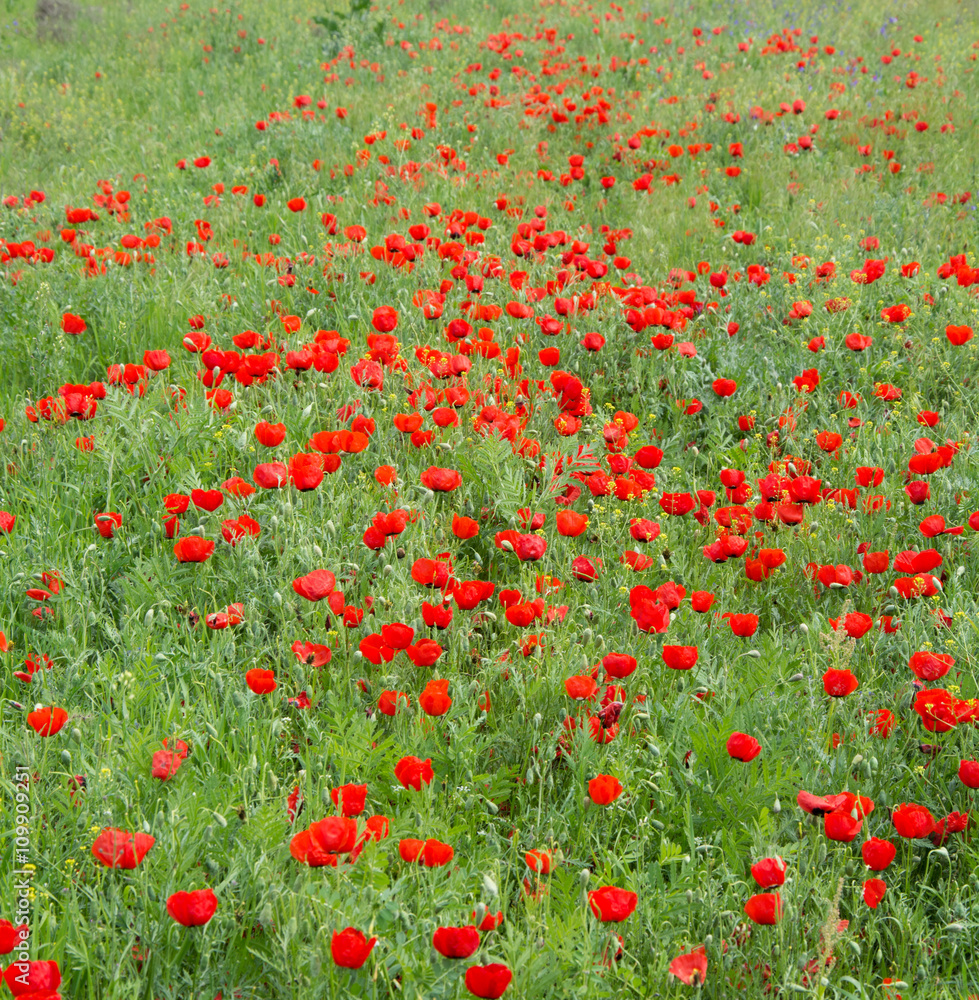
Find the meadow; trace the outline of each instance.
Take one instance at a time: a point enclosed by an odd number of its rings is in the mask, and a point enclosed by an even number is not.
[[[6,0],[0,15],[0,769],[3,799],[0,935],[4,989],[23,1000],[259,1000],[668,997],[965,1000],[979,996],[979,688],[977,241],[979,12],[968,3],[705,3],[429,0],[70,5]]]

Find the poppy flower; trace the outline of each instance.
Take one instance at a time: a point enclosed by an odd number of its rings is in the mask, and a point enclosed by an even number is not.
[[[336,965],[343,968],[360,969],[365,963],[377,941],[376,937],[367,938],[362,932],[352,927],[348,927],[340,932],[333,931],[331,943],[331,955]]]
[[[478,522],[471,518],[453,514],[452,527],[453,536],[461,540],[466,540],[474,537],[479,534],[479,526]]]
[[[253,473],[253,479],[256,485],[264,489],[274,489],[281,488],[289,479],[289,471],[287,466],[281,462],[258,464]]]
[[[195,535],[191,535],[178,540],[175,544],[173,550],[178,562],[183,563],[202,563],[208,560],[214,551],[215,543]]]
[[[891,816],[892,822],[899,836],[909,839],[922,839],[928,836],[935,827],[936,821],[934,817],[926,807],[913,803],[902,803],[893,810]]]
[[[177,892],[169,897],[166,905],[168,913],[178,923],[186,927],[201,926],[209,922],[216,911],[219,901],[211,888],[200,890]]]
[[[314,603],[328,597],[333,593],[336,582],[335,574],[327,570],[318,569],[304,576],[294,579],[292,584],[294,592],[309,601]]]
[[[823,673],[824,689],[829,696],[838,698],[845,697],[853,692],[859,686],[859,682],[850,670],[830,669]]]
[[[378,704],[378,710],[383,714],[393,718],[399,707],[409,708],[410,702],[408,697],[404,692],[388,690],[384,690],[379,697]]]
[[[705,948],[701,946],[688,953],[681,954],[672,960],[668,968],[668,973],[687,985],[693,985],[702,986],[706,979],[707,969],[707,960]]]
[[[448,628],[452,621],[454,613],[452,605],[447,603],[435,605],[423,600],[422,605],[422,618],[427,627],[442,630]]]
[[[562,510],[557,513],[555,520],[559,535],[567,537],[578,537],[586,531],[589,523],[589,518],[585,515],[569,510]]]
[[[498,911],[495,915],[490,912],[487,912],[481,922],[477,925],[477,929],[484,932],[497,929],[503,923],[503,915],[502,911]],[[476,919],[476,912],[473,910],[472,917],[474,922]]]
[[[188,745],[182,740],[177,740],[177,749],[173,751],[167,749],[167,741],[163,740],[164,749],[153,754],[151,776],[164,781],[169,780],[176,772],[188,755]]]
[[[111,868],[134,869],[140,864],[155,842],[154,836],[141,832],[133,833],[115,828],[107,827],[101,830],[91,849],[93,856],[105,866]]]
[[[459,471],[431,466],[422,472],[420,479],[423,486],[435,492],[450,492],[455,490],[462,484],[462,477]]]
[[[597,805],[604,806],[612,803],[621,795],[623,787],[615,776],[600,774],[588,781],[588,791],[590,799]]]
[[[865,865],[873,871],[881,871],[886,869],[893,861],[896,855],[896,846],[890,841],[874,837],[864,841],[861,847],[861,854]]]
[[[979,761],[971,760],[961,760],[957,773],[958,777],[962,784],[971,789],[979,789]]]
[[[824,813],[824,830],[828,839],[838,842],[848,843],[853,841],[859,833],[862,827],[862,819],[855,819],[849,810],[839,809]]]
[[[275,690],[277,686],[274,671],[266,669],[256,668],[252,668],[246,672],[245,678],[247,685],[252,692],[261,695],[268,694]]]
[[[863,884],[863,901],[872,909],[876,909],[886,893],[886,884],[882,879],[874,878],[866,880]]]
[[[465,986],[471,994],[484,1000],[498,1000],[506,990],[512,979],[512,972],[506,965],[499,963],[473,966],[467,970],[465,977]]]
[[[577,675],[570,677],[565,680],[565,689],[569,697],[575,700],[581,700],[585,701],[593,699],[597,693],[598,687],[597,681],[591,676],[587,674],[585,675]]]
[[[787,867],[783,859],[777,856],[763,859],[750,867],[752,876],[760,888],[765,889],[784,884]]]
[[[56,992],[62,980],[58,963],[54,961],[15,961],[4,970],[3,978],[14,997],[24,997],[24,1000],[58,1000],[60,995]]]
[[[434,777],[430,758],[423,761],[414,756],[406,756],[399,761],[394,770],[395,776],[403,787],[420,791],[423,783],[427,785],[431,783]]]
[[[761,745],[755,738],[743,733],[735,732],[728,739],[726,745],[727,752],[732,758],[745,762],[749,762],[759,755],[761,751]]]
[[[604,886],[597,890],[588,892],[588,902],[593,913],[603,922],[620,922],[628,918],[635,911],[638,901],[638,895],[634,892],[611,886]]]
[[[28,923],[15,927],[8,920],[2,919],[0,922],[0,955],[8,954],[29,937],[30,929]]]
[[[399,841],[399,854],[403,861],[407,863],[415,863],[421,856],[426,843],[422,840],[414,838],[404,838]]]
[[[636,658],[628,654],[612,652],[605,655],[601,662],[608,676],[617,679],[623,679],[629,676],[637,669],[638,663]]]
[[[758,616],[754,614],[734,614],[728,613],[723,617],[727,618],[733,634],[740,637],[749,637],[755,634],[757,630],[759,622]]]
[[[432,945],[444,958],[467,958],[474,954],[480,943],[480,938],[477,928],[473,925],[459,927],[447,926],[437,928],[433,934]]]
[[[525,860],[528,866],[532,871],[544,874],[549,874],[552,868],[552,856],[548,851],[538,850],[530,850],[525,853]]]
[[[115,529],[121,526],[122,522],[122,515],[117,512],[107,512],[94,515],[94,520],[99,533],[102,538],[109,539],[113,538]]]
[[[966,325],[947,325],[945,331],[948,342],[955,346],[962,346],[973,338],[974,334],[972,328]]]
[[[374,309],[372,316],[371,323],[375,330],[382,334],[389,333],[395,329],[397,325],[399,316],[396,310],[390,306],[381,306]]]
[[[860,612],[850,612],[841,619],[829,619],[831,627],[836,631],[842,626],[847,637],[856,639],[861,637],[873,627],[873,620],[871,616]]]
[[[324,644],[306,643],[296,640],[290,647],[299,662],[318,668],[328,664],[332,658],[332,649]]]
[[[344,816],[329,816],[310,825],[309,831],[312,842],[318,846],[321,850],[328,853],[345,854],[353,850],[357,841],[357,823],[355,819]]]
[[[87,325],[83,318],[74,314],[65,312],[62,317],[61,324],[62,331],[70,335],[76,336],[84,333],[87,329]]]
[[[660,499],[659,504],[664,513],[671,516],[682,516],[693,510],[696,505],[693,496],[689,493],[664,493]]]
[[[909,667],[920,680],[927,682],[932,682],[946,675],[955,663],[955,659],[948,654],[921,651],[913,653],[909,660]]]
[[[428,681],[424,690],[418,699],[418,703],[427,715],[437,717],[444,715],[452,705],[452,700],[447,693],[449,680],[432,680]]]
[[[65,709],[58,707],[40,707],[27,715],[27,723],[40,736],[47,737],[55,734],[61,730],[67,722],[68,714]]]
[[[744,911],[751,921],[760,925],[775,925],[780,921],[783,909],[780,894],[777,892],[756,894],[750,897],[745,903]]]
[[[448,844],[429,838],[425,842],[421,857],[422,863],[427,867],[442,867],[450,863],[454,856],[454,849]]]
[[[405,651],[408,655],[408,659],[417,667],[430,667],[435,665],[443,651],[441,646],[433,639],[419,639],[419,641],[409,646]],[[421,697],[417,700],[421,705]],[[450,697],[449,701],[450,705],[452,701]]]
[[[694,591],[691,595],[691,602],[692,610],[698,613],[705,613],[709,611],[715,600],[715,595],[709,592],[701,591]]]
[[[346,784],[336,788],[332,789],[330,793],[334,805],[340,808],[341,814],[345,817],[354,817],[360,815],[365,808],[367,789],[367,784]]]
[[[254,435],[261,445],[268,447],[275,447],[282,443],[286,434],[286,427],[284,423],[272,424],[265,421],[261,421],[254,427]]]
[[[662,658],[667,667],[674,670],[690,670],[697,663],[699,654],[697,646],[664,645],[662,652]]]

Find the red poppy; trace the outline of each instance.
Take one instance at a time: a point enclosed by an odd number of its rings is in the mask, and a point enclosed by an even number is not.
[[[608,676],[617,679],[623,679],[629,676],[637,669],[638,663],[636,658],[628,654],[612,652],[605,655],[602,660],[602,664]]]
[[[859,682],[850,670],[830,669],[823,673],[824,690],[832,697],[841,698],[850,694],[859,686]]]
[[[749,762],[759,755],[761,751],[761,745],[756,739],[744,733],[734,732],[728,739],[726,745],[727,752],[732,758],[745,762]]]
[[[749,637],[755,634],[757,630],[759,622],[758,616],[754,614],[736,614],[726,613],[723,617],[727,618],[733,634],[740,637]]]
[[[909,667],[920,680],[927,682],[932,682],[946,675],[955,664],[955,660],[951,655],[942,653],[932,653],[928,651],[919,651],[912,654],[909,660]]]
[[[692,610],[698,613],[705,613],[709,611],[715,600],[715,595],[709,592],[701,591],[696,591],[691,594],[691,602]]]
[[[473,924],[461,927],[445,926],[438,927],[433,934],[432,945],[444,958],[467,958],[474,954],[480,943],[480,937],[477,929]]]
[[[336,580],[335,575],[328,570],[318,569],[304,576],[294,579],[292,584],[294,592],[311,602],[317,602],[330,596],[334,591]]]
[[[882,879],[874,878],[866,880],[863,884],[863,898],[865,903],[872,909],[876,909],[879,904],[882,900],[886,891],[886,884]]]
[[[552,868],[552,857],[549,852],[540,850],[530,850],[525,853],[525,860],[528,866],[532,871],[544,874],[549,874]]]
[[[638,901],[638,895],[634,892],[611,886],[604,886],[597,890],[588,892],[588,899],[591,910],[602,922],[620,922],[628,918],[636,908]]]
[[[752,895],[745,904],[744,911],[751,921],[760,925],[775,925],[780,921],[783,909],[780,894],[777,892]]]
[[[14,997],[21,997],[25,1000],[60,1000],[60,995],[56,992],[61,982],[60,970],[57,961],[29,961],[23,962],[18,960],[10,964],[3,973],[3,978]]]
[[[355,819],[344,816],[329,816],[309,826],[311,840],[323,851],[328,853],[345,854],[353,850],[357,841],[357,823]]]
[[[454,856],[454,849],[448,844],[429,838],[425,842],[421,857],[422,863],[427,867],[442,867],[450,863]]]
[[[588,781],[588,795],[595,804],[603,806],[608,805],[618,799],[624,789],[618,779],[610,775],[600,774]]]
[[[422,472],[420,479],[423,486],[435,492],[452,492],[462,484],[462,475],[456,470],[431,466]]]
[[[416,666],[433,666],[439,659],[443,652],[443,647],[433,639],[423,638],[406,649],[407,655]]]
[[[195,535],[191,535],[178,540],[175,544],[173,550],[178,562],[183,563],[201,563],[207,561],[214,551],[215,543]]]
[[[201,890],[187,891],[180,891],[170,896],[167,901],[167,911],[176,922],[186,927],[201,926],[209,922],[216,911],[219,901],[211,888]]]
[[[947,325],[945,331],[948,341],[955,346],[962,346],[973,338],[974,334],[972,328],[966,325]]]
[[[406,756],[399,761],[394,770],[395,776],[403,787],[420,791],[423,783],[427,785],[431,783],[434,777],[430,758],[423,761],[414,756]]]
[[[787,867],[782,857],[770,857],[757,862],[750,867],[752,876],[760,888],[765,889],[784,884]]]
[[[850,638],[860,638],[873,627],[873,619],[869,615],[859,612],[849,612],[843,619],[828,619],[835,632],[842,625],[845,633]]]
[[[341,814],[345,817],[354,817],[359,815],[364,811],[367,791],[367,784],[346,784],[336,788],[332,789],[330,793],[333,804],[340,808]]]
[[[277,686],[274,671],[260,668],[252,668],[246,672],[245,678],[247,686],[253,693],[261,695],[268,694],[275,690]]]
[[[444,715],[452,705],[452,699],[447,695],[449,680],[432,680],[428,681],[424,690],[418,699],[419,704],[427,715],[436,717]]]
[[[116,512],[107,512],[94,515],[94,520],[99,533],[102,538],[110,539],[114,537],[114,530],[122,525],[122,515]]]
[[[299,662],[315,667],[321,667],[329,663],[332,658],[332,649],[326,645],[311,643],[304,643],[297,640],[290,647]]]
[[[26,715],[28,724],[39,735],[43,737],[52,736],[61,730],[67,722],[68,714],[65,709],[58,707],[40,707]]]
[[[280,462],[258,464],[253,473],[253,481],[260,487],[264,489],[272,489],[281,488],[289,479],[289,471],[287,466]]]
[[[102,829],[92,846],[92,855],[105,866],[111,868],[135,869],[155,843],[155,837],[142,832],[133,833],[115,828],[107,827]]]
[[[835,841],[848,843],[853,841],[861,830],[863,821],[854,817],[851,812],[844,809],[839,809],[824,813],[824,830],[828,839]]]
[[[881,871],[887,868],[893,861],[896,855],[896,846],[890,841],[874,837],[867,840],[861,845],[861,855],[866,866],[874,871]]]
[[[891,819],[899,836],[909,839],[922,839],[928,836],[936,826],[936,819],[926,807],[913,803],[902,803],[892,810]]]
[[[702,986],[706,979],[707,969],[707,960],[705,948],[701,946],[688,953],[681,954],[672,960],[668,968],[668,973],[687,985],[693,985]]]
[[[698,646],[664,645],[662,652],[663,661],[671,670],[690,670],[698,662]]]
[[[331,955],[336,965],[343,968],[360,969],[365,963],[377,941],[376,937],[367,938],[362,932],[352,927],[348,927],[340,932],[333,931],[331,943]]]
[[[87,330],[87,325],[83,318],[74,314],[65,312],[62,317],[61,328],[66,334],[79,336]]]
[[[191,502],[198,508],[211,513],[221,507],[224,501],[224,497],[220,490],[209,490],[193,489],[190,495]]]
[[[0,955],[8,954],[29,937],[30,929],[28,923],[15,927],[8,920],[0,919]]]
[[[378,704],[378,710],[383,714],[393,717],[400,706],[406,708],[410,706],[410,701],[408,697],[404,692],[388,690],[384,690],[379,697]]]
[[[498,963],[473,966],[467,970],[465,977],[465,986],[470,993],[484,1000],[498,1000],[506,990],[512,979],[512,972],[506,965]]]

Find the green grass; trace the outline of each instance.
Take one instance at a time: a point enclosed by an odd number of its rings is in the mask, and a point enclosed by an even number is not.
[[[674,997],[694,991],[666,972],[678,954],[706,947],[705,997],[949,998],[979,994],[976,821],[941,845],[897,837],[889,811],[902,802],[922,803],[939,819],[976,803],[955,772],[978,752],[974,722],[930,733],[914,710],[914,651],[951,654],[952,672],[924,685],[975,700],[979,573],[974,556],[977,340],[953,347],[946,326],[977,326],[976,288],[936,274],[953,253],[975,268],[977,16],[964,4],[749,5],[591,5],[577,3],[279,4],[109,4],[78,17],[63,40],[37,41],[32,5],[9,0],[0,12],[0,198],[0,243],[52,248],[51,262],[15,257],[0,264],[0,508],[18,519],[0,543],[3,793],[14,817],[16,767],[30,769],[31,959],[56,961],[71,999],[463,997],[468,966],[505,962],[513,998]],[[468,211],[487,221],[467,273],[484,279],[481,303],[530,302],[534,317],[480,320],[502,352],[446,383],[432,378],[417,350],[459,351],[442,333],[475,294],[432,245],[408,268],[383,261],[385,238],[425,223],[439,239]],[[199,533],[217,544],[206,563],[178,563],[164,529],[165,501],[311,450],[311,436],[351,426],[338,409],[356,402],[375,432],[313,491],[269,490],[180,514],[179,538]],[[712,512],[727,505],[720,470],[742,469],[753,492],[780,460],[836,489],[853,487],[858,466],[885,470],[851,510],[838,495],[807,506],[797,527],[755,517],[745,555],[714,564],[702,551],[724,534]],[[330,790],[366,782],[366,814],[387,816],[391,834],[339,867],[307,867],[290,856],[290,839],[335,810]],[[595,495],[558,457],[608,465],[605,428],[621,410],[638,418],[623,456],[654,442],[665,455],[643,500]],[[636,673],[598,683],[624,687],[618,735],[602,746],[588,737],[589,709],[567,697],[564,680],[590,671],[612,650],[637,657]],[[441,631],[424,626],[422,603],[441,599],[411,578],[415,561],[447,553],[457,580],[492,580],[497,594]],[[215,350],[280,354],[278,370],[247,387],[225,375],[231,406],[211,406],[202,357],[182,346],[198,314]],[[625,286],[647,287],[671,310],[679,286],[698,304],[666,351],[628,323]],[[795,800],[800,792],[858,792],[876,803],[853,844],[834,843]],[[354,384],[349,369],[369,352],[374,309],[395,307],[403,370],[388,365],[380,392]],[[396,621],[445,647],[435,666],[415,667],[405,652],[375,666],[360,641]],[[788,863],[779,925],[755,926],[744,913],[756,860],[777,855]],[[477,907],[505,917],[470,960],[446,960],[431,947],[436,927],[467,925]],[[629,592],[670,581],[687,592],[664,636],[637,630]],[[942,554],[937,595],[905,600],[893,590],[898,552],[931,548]],[[151,833],[157,840],[137,869],[106,869],[90,850],[103,827]],[[928,475],[932,498],[914,507],[904,490],[908,460],[928,439],[959,445],[952,463]],[[874,835],[898,845],[879,908],[863,903],[860,841]],[[93,419],[33,420],[64,384],[107,383]],[[320,567],[334,572],[346,606],[366,611],[360,625],[296,595],[292,581]],[[809,564],[862,567],[860,546],[890,553],[890,570],[835,590],[812,581]],[[493,543],[528,510],[545,514],[546,554],[529,563]],[[350,341],[334,373],[288,370],[286,359],[322,330]],[[522,628],[508,623],[500,590],[536,599],[540,574],[564,583],[544,601],[560,615]],[[580,378],[591,406],[575,436],[559,435],[555,370]],[[209,924],[185,929],[167,915],[168,896],[209,886],[220,902]],[[637,892],[637,910],[618,926],[594,919],[585,894],[607,884]],[[110,383],[109,366],[142,363],[145,350],[168,350],[173,362],[133,395]],[[379,940],[359,971],[334,964],[331,936],[350,925]],[[15,921],[17,848],[13,821],[3,824],[0,917]],[[439,427],[414,390],[466,386],[457,426]],[[455,857],[445,869],[403,862],[397,842],[417,836],[451,844]],[[662,494],[715,490],[705,522],[663,513]],[[852,610],[901,622],[848,643],[828,622]],[[394,508],[414,516],[378,553],[362,541],[374,515]],[[559,313],[558,299],[591,292],[597,300],[552,338],[534,320]],[[557,533],[555,497],[570,485],[583,491],[569,508],[591,519],[579,538]],[[419,792],[400,787],[394,767],[407,754],[431,760],[435,780]],[[150,776],[162,740],[187,742],[187,759],[167,782]],[[450,711],[430,719],[417,700],[431,677],[449,679]],[[26,721],[35,705],[64,707],[68,723],[44,739]],[[743,565],[761,547],[787,557],[768,579],[753,583]],[[588,780],[614,774],[625,791],[606,808],[588,802]],[[848,666],[860,684],[846,699],[826,696],[822,674]],[[432,493],[420,478],[434,464],[463,474],[456,492]],[[517,256],[539,205],[554,245]],[[229,546],[220,523],[248,512],[262,532]],[[699,647],[689,674],[664,666],[662,643]],[[432,444],[416,448],[393,419],[419,409]],[[763,750],[747,764],[724,749],[733,731],[755,735]],[[297,662],[294,641],[331,645],[327,667]],[[443,316],[426,321],[412,296],[444,288]],[[259,420],[287,425],[285,443],[267,449],[252,432]],[[382,690],[405,691],[412,707],[389,718],[376,709]],[[734,637],[723,612],[758,614],[754,637]],[[277,690],[256,696],[244,680],[250,669],[274,670]],[[924,538],[919,522],[935,513],[965,533]],[[530,849],[552,851],[555,865],[539,882],[524,859]],[[633,517],[657,520],[663,531],[648,544],[629,536]],[[209,630],[205,617],[239,602],[242,623]],[[454,514],[478,519],[481,532],[466,542],[452,534]],[[888,260],[872,285],[850,280],[868,258]],[[609,270],[573,283],[575,253]],[[205,258],[187,255],[201,220],[211,227]],[[33,656],[52,660],[26,684],[13,675]],[[114,538],[99,537],[96,514],[122,514]],[[816,367],[820,385],[802,396],[791,380]],[[234,346],[245,329],[272,339],[266,349]],[[887,739],[870,728],[879,709],[897,717]],[[66,208],[93,208],[100,220],[68,225]],[[692,611],[693,590],[717,595],[709,614]],[[579,555],[599,566],[594,582],[572,574]],[[638,573],[619,561],[627,549],[652,557]],[[493,406],[510,419],[507,435],[489,432]],[[573,155],[584,156],[584,178],[562,181]],[[836,454],[817,446],[823,430],[843,435]],[[906,322],[886,323],[882,308],[908,304]],[[81,336],[61,330],[65,312],[85,319]],[[298,785],[305,806],[291,821],[286,798]],[[902,389],[899,402],[874,397],[882,382]],[[874,338],[861,354],[844,343],[855,332]],[[557,346],[561,363],[545,368],[537,351]],[[718,377],[738,382],[731,398],[713,392]],[[579,344],[590,331],[606,338],[598,353]],[[383,464],[398,469],[394,487],[374,477]],[[368,234],[353,247],[342,230],[357,224]],[[766,284],[749,282],[749,264],[768,270]],[[518,270],[541,299],[515,291]],[[160,244],[126,249],[126,235]],[[723,297],[707,278],[727,273]],[[812,150],[784,150],[808,134]],[[130,192],[113,214],[105,198]]]

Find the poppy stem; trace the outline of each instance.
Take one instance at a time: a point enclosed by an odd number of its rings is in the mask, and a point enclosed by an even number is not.
[[[836,703],[836,699],[831,699],[830,702],[826,720],[826,752],[829,753],[833,747],[833,720]]]

